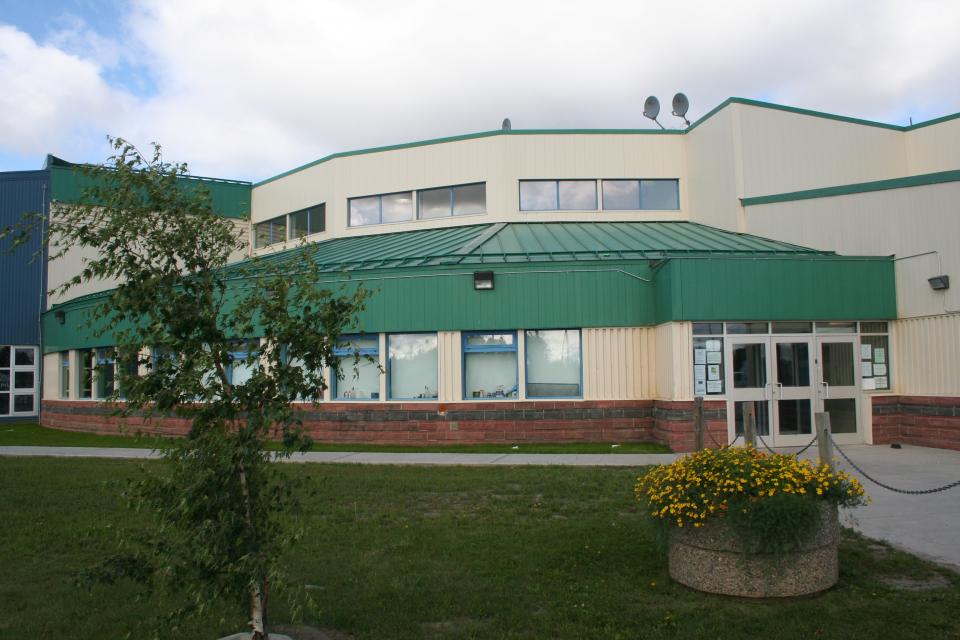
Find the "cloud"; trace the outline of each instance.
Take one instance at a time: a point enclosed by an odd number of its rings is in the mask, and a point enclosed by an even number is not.
[[[902,121],[912,114],[919,120],[960,109],[960,85],[953,81],[960,44],[950,31],[960,20],[960,3],[920,0],[907,12],[894,0],[837,4],[821,0],[792,3],[751,1],[664,3],[600,0],[589,3],[490,0],[484,3],[359,0],[260,2],[229,0],[141,0],[125,10],[120,43],[93,39],[80,28],[59,40],[72,54],[63,53],[52,40],[40,46],[8,29],[0,32],[0,44],[17,35],[25,58],[70,86],[42,83],[53,114],[45,119],[20,109],[29,130],[110,132],[143,143],[154,139],[164,144],[168,157],[188,160],[198,174],[259,179],[336,151],[495,128],[508,116],[517,128],[653,126],[640,115],[644,96],[655,93],[666,106],[675,91],[684,90],[691,99],[691,117],[698,117],[732,94],[868,118]],[[140,70],[152,85],[148,95],[131,87],[132,78],[112,77],[106,69],[112,64]],[[664,122],[676,125],[666,108]],[[0,56],[0,79],[7,72]],[[21,83],[18,96],[31,88]]]

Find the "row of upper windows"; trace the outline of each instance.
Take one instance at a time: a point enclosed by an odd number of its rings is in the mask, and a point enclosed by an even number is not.
[[[525,340],[525,398],[582,398],[582,363],[580,330],[543,330],[483,332],[463,332],[462,337],[463,400],[507,399],[519,397],[518,339]],[[331,379],[331,398],[335,400],[357,400],[376,401],[381,399],[381,370],[386,374],[386,397],[391,400],[438,399],[439,381],[439,362],[438,337],[436,333],[386,334],[387,357],[384,362],[380,357],[380,340],[377,334],[343,336],[334,351],[341,360],[341,377]],[[71,373],[69,352],[61,352],[60,391],[62,398],[69,398],[71,382],[76,379],[79,399],[109,399],[115,392],[117,380],[117,362],[112,348],[78,350],[79,369],[75,379]],[[251,343],[231,353],[235,365],[228,368],[227,374],[233,384],[242,384],[253,372],[243,360],[257,348]],[[134,373],[136,363],[130,362],[128,374]]]
[[[620,179],[614,180],[578,179],[574,180],[520,180],[519,185],[519,210],[526,212],[557,211],[590,211],[679,210],[679,185],[677,179]],[[348,227],[356,227],[486,213],[486,183],[470,184],[348,198]],[[254,247],[259,248],[325,231],[325,204],[270,219],[254,225]]]

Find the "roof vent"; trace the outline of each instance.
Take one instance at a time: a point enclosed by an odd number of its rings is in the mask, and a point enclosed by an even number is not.
[[[504,131],[511,131],[512,129],[512,124],[509,118],[505,118],[502,123],[502,125],[501,129]]]

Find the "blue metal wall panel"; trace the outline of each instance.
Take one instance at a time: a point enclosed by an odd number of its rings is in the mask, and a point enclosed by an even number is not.
[[[46,259],[37,256],[42,246],[41,233],[33,233],[29,244],[20,247],[11,255],[9,241],[0,241],[0,344],[40,345],[39,315],[45,308],[46,274]],[[24,214],[46,212],[49,177],[48,171],[0,172],[0,229],[16,224]]]

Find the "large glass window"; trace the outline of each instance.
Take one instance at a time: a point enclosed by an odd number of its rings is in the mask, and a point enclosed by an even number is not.
[[[59,354],[60,368],[59,366],[60,376],[59,382],[60,396],[63,399],[68,399],[70,395],[70,379],[71,375],[70,368],[70,351],[64,351]]]
[[[861,382],[863,390],[887,390],[891,389],[890,378],[891,371],[890,364],[889,336],[885,333],[887,329],[886,323],[882,322],[860,323],[862,333],[860,339],[860,352]],[[866,334],[867,331],[877,331],[877,334]]]
[[[584,210],[597,210],[597,203],[596,180],[522,180],[520,184],[520,210],[525,211]]]
[[[679,209],[679,196],[678,181],[674,179],[645,179],[641,180],[602,180],[603,210],[674,210]]]
[[[237,386],[243,385],[251,378],[259,363],[256,359],[259,351],[259,341],[244,341],[233,346],[229,352],[230,360],[227,371],[228,376],[232,385]],[[255,358],[250,362],[246,361],[250,358]]]
[[[409,221],[413,219],[413,196],[411,191],[349,199],[349,226],[353,227],[385,223]]]
[[[515,332],[470,332],[462,334],[464,381],[464,399],[497,399],[518,397],[517,345]]]
[[[254,248],[260,248],[284,241],[286,238],[286,216],[280,216],[254,225]]]
[[[108,399],[113,395],[115,387],[115,356],[113,348],[102,348],[97,350],[96,355],[97,370],[96,371],[96,399]]]
[[[393,334],[388,336],[388,398],[393,399],[438,399],[438,340],[436,334]]]
[[[78,377],[78,397],[82,399],[92,399],[93,374],[95,366],[95,355],[93,349],[85,349],[78,351],[79,368]]]
[[[719,395],[724,394],[724,339],[722,335],[722,323],[694,323],[695,334],[703,335],[720,334],[713,337],[693,337],[693,354],[694,396]]]
[[[580,330],[575,330],[525,331],[526,393],[528,398],[554,398],[561,397],[574,398],[582,396],[581,375],[582,368]]]
[[[427,219],[446,217],[453,215],[465,215],[486,213],[485,183],[473,184],[425,190],[418,191],[418,218]]]
[[[325,231],[325,204],[318,205],[289,214],[289,239],[296,239]]]
[[[334,349],[334,354],[340,358],[341,373],[339,377],[333,380],[333,398],[340,400],[378,400],[380,395],[379,338],[375,333],[365,335],[343,335]]]

